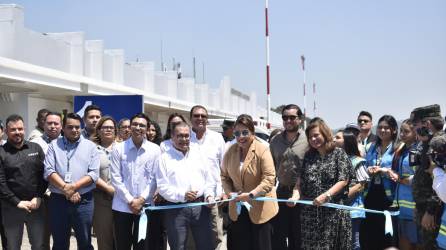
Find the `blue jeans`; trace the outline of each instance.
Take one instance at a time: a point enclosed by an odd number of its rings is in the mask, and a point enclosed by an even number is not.
[[[75,236],[77,241],[78,249],[87,250],[93,250],[93,247],[91,243],[91,232],[94,204],[92,193],[89,192],[82,195],[79,203],[75,204],[66,199],[64,195],[52,193],[49,199],[49,218],[50,228],[53,238],[53,250],[68,250],[69,248],[71,227],[75,232]]]

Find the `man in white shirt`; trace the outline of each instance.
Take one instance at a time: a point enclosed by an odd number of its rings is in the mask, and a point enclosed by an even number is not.
[[[219,133],[206,128],[208,116],[206,108],[200,105],[192,106],[190,113],[190,117],[192,128],[190,144],[198,147],[205,161],[205,165],[209,170],[215,185],[214,195],[217,199],[225,197],[224,196],[220,174],[222,169],[220,169],[225,151],[225,142],[222,135]],[[222,243],[223,239],[223,219],[221,210],[217,205],[211,209],[212,227],[216,249],[225,249]]]
[[[115,193],[112,204],[114,229],[116,236],[116,248],[120,250],[130,250],[132,246],[134,250],[139,250],[146,249],[147,245],[151,250],[156,248],[150,247],[151,243],[159,241],[156,235],[148,230],[148,236],[145,241],[137,242],[139,218],[142,208],[145,203],[152,203],[154,193],[156,189],[156,182],[154,174],[158,166],[159,157],[161,152],[159,146],[146,140],[145,137],[149,122],[149,118],[141,112],[131,118],[131,127],[132,133],[131,138],[116,145],[113,150],[111,158],[111,181],[115,189]],[[151,220],[149,220],[149,227],[150,229]]]
[[[40,145],[44,153],[46,154],[48,150],[48,145],[52,140],[56,139],[60,136],[62,128],[62,116],[60,113],[52,112],[48,112],[45,118],[43,127],[44,131],[42,135],[31,140],[31,142],[34,142]]]
[[[49,112],[49,110],[45,109],[40,109],[38,112],[36,119],[37,125],[34,130],[30,133],[28,140],[31,141],[36,138],[42,136],[42,135],[44,131],[45,118],[46,116]]]
[[[160,195],[170,204],[201,202],[205,201],[210,202],[214,201],[215,182],[212,177],[211,173],[203,158],[199,148],[190,144],[190,128],[187,123],[181,122],[172,129],[172,137],[173,147],[162,153],[156,175],[156,181]],[[208,250],[215,249],[211,226],[210,208],[205,206],[196,206],[176,209],[170,209],[165,211],[165,219],[167,230],[169,245],[173,250],[181,250],[186,249],[188,227],[192,232],[197,250]]]

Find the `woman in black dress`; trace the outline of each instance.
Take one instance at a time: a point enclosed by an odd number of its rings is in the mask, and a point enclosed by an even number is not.
[[[306,132],[307,139],[310,146],[309,151],[305,154],[301,176],[296,185],[294,194],[291,200],[303,199],[304,200],[312,200],[314,206],[303,205],[301,209],[301,236],[302,238],[301,249],[325,249],[329,250],[336,249],[351,249],[351,221],[349,211],[323,207],[321,205],[328,202],[342,204],[347,199],[349,178],[352,174],[351,162],[343,149],[334,147],[332,132],[322,119],[318,119],[308,125]]]

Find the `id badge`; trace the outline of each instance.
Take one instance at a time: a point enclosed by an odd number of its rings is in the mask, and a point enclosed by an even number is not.
[[[71,183],[72,179],[72,173],[71,172],[67,172],[65,175],[64,182],[69,183]]]
[[[375,176],[374,184],[379,185],[381,184],[381,178],[382,177],[378,176],[376,178]]]

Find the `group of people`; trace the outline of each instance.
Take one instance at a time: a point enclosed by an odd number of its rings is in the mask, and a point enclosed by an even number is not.
[[[233,123],[224,121],[223,134],[207,129],[208,113],[204,106],[196,105],[189,112],[189,122],[179,113],[169,115],[166,131],[163,137],[159,125],[142,113],[117,121],[112,117],[103,115],[100,107],[93,105],[86,107],[83,118],[74,113],[62,114],[45,110],[38,111],[36,128],[26,141],[24,119],[18,115],[10,115],[0,127],[2,132],[4,126],[7,139],[0,149],[0,168],[1,228],[3,249],[20,249],[25,224],[32,249],[50,249],[50,236],[53,240],[52,250],[68,249],[72,229],[77,241],[78,249],[93,249],[91,238],[93,229],[100,250],[117,249],[166,249],[168,243],[170,249],[236,249],[384,249],[390,247],[405,249],[446,249],[446,215],[442,222],[443,204],[436,192],[445,189],[442,155],[446,156],[446,148],[429,146],[434,142],[441,146],[437,137],[441,137],[444,123],[438,105],[418,108],[399,126],[394,117],[386,115],[378,119],[376,136],[372,132],[372,115],[365,111],[360,112],[356,123],[349,124],[334,134],[322,118],[313,118],[304,130],[301,124],[304,118],[301,109],[296,104],[288,104],[282,110],[283,127],[270,137],[269,144],[256,138],[254,121],[250,115],[242,114]],[[399,216],[392,216],[394,235],[385,234],[385,219],[384,215],[355,210],[350,211],[325,207],[324,203],[334,203],[354,207],[378,210],[399,211]],[[179,208],[160,210],[143,209],[148,206],[164,206],[183,205]],[[146,213],[148,219],[147,228],[139,228],[141,213]],[[299,200],[311,200],[312,206],[295,204]],[[139,232],[146,232],[145,240],[138,240]],[[187,205],[206,201],[204,206]],[[289,200],[280,203],[275,198]],[[256,200],[265,197],[268,201]]]

